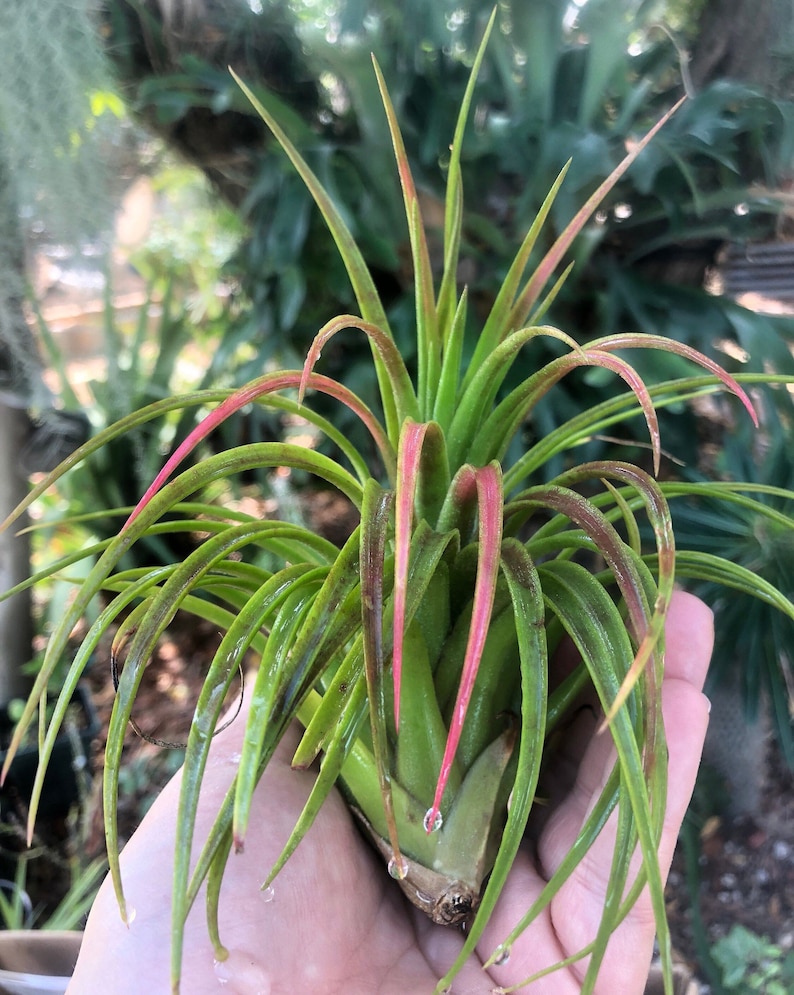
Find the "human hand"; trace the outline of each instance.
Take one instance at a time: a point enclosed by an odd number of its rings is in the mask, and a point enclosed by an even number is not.
[[[408,904],[360,833],[340,796],[332,793],[307,836],[275,881],[273,900],[265,903],[259,885],[280,853],[311,788],[312,774],[288,768],[298,737],[294,731],[285,738],[256,791],[244,852],[230,857],[221,895],[220,928],[230,958],[216,966],[200,902],[187,920],[181,992],[185,995],[295,995],[429,995],[462,947],[461,933],[434,924]],[[508,986],[579,950],[594,937],[603,904],[614,840],[608,826],[550,906],[513,945],[509,962],[484,971],[482,965],[536,897],[569,848],[613,761],[610,735],[592,736],[570,793],[550,815],[533,853],[528,849],[519,856],[476,952],[454,981],[454,995],[489,995],[497,985]],[[94,904],[68,995],[167,995],[169,988],[171,876],[179,785],[178,773],[164,790],[121,855],[125,893],[137,914],[129,929],[121,923],[110,882],[104,884]],[[676,591],[668,614],[663,709],[670,756],[668,801],[659,859],[665,878],[694,783],[708,720],[708,702],[701,693],[713,642],[712,614],[696,597]],[[654,923],[649,898],[645,893],[612,937],[595,992],[642,995],[654,939]],[[244,723],[235,722],[214,740],[202,790],[195,839],[202,840],[233,777]],[[576,995],[581,992],[582,964],[575,964],[533,984],[532,995]]]

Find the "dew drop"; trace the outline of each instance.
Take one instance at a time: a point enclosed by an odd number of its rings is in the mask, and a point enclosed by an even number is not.
[[[230,985],[229,991],[237,995],[271,995],[271,983],[263,968],[251,954],[242,950],[229,950],[226,958],[221,960],[217,959],[213,961],[214,972],[220,986]]]
[[[423,821],[424,828],[427,833],[431,833],[439,831],[443,824],[443,818],[440,811],[434,811],[431,807],[425,814]]]
[[[388,863],[388,872],[393,879],[402,880],[407,876],[409,868],[407,861],[404,857],[400,856],[399,860],[393,856]]]
[[[274,900],[275,894],[274,887],[271,885],[269,885],[260,889],[260,896],[261,900],[265,903],[270,903]]]
[[[125,914],[126,924],[128,928],[134,921],[137,915],[137,908],[132,904],[126,901],[125,906]]]
[[[496,966],[502,966],[508,963],[510,958],[511,950],[509,946],[500,945],[496,950],[493,960],[493,964]]]
[[[225,986],[229,983],[228,969],[224,960],[213,959],[213,964],[214,972],[218,981],[221,986]]]

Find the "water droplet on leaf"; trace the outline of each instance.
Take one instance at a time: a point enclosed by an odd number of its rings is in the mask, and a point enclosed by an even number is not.
[[[269,903],[273,901],[275,896],[274,886],[269,885],[259,890],[261,899],[265,903]]]
[[[391,858],[388,863],[388,871],[391,877],[397,880],[402,880],[408,875],[408,864],[405,858],[401,856],[399,860],[395,857]]]
[[[509,946],[499,946],[495,952],[495,955],[493,959],[493,964],[496,966],[502,966],[508,963],[510,958],[511,950]]]
[[[125,913],[126,925],[129,927],[134,921],[136,917],[137,913],[137,908],[132,904],[126,901],[125,906]]]
[[[431,807],[425,814],[423,821],[424,828],[427,833],[431,833],[439,831],[442,827],[443,823],[443,818],[440,811],[434,811]]]

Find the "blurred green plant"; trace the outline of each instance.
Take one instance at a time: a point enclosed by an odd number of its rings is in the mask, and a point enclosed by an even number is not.
[[[129,323],[119,317],[109,284],[106,290],[103,325],[105,367],[101,373],[81,386],[90,393],[91,405],[83,406],[70,381],[66,359],[39,311],[39,333],[52,367],[59,379],[59,393],[69,408],[82,407],[90,421],[94,435],[103,438],[107,428],[149,404],[159,405],[159,416],[142,425],[132,425],[128,434],[110,439],[86,460],[74,459],[75,471],[61,482],[60,492],[67,505],[68,526],[102,539],[117,533],[121,517],[128,512],[161,466],[194,427],[202,409],[178,410],[170,399],[188,389],[204,390],[206,404],[219,400],[221,384],[233,382],[233,350],[222,339],[228,311],[219,311],[214,319],[205,311],[197,315],[171,257],[163,262],[164,269],[152,280],[146,300]],[[177,535],[161,538],[154,534],[147,539],[139,554],[169,562],[175,551],[185,553],[190,541]],[[243,428],[237,419],[224,428],[226,441],[245,430],[250,436],[262,431],[269,437],[279,434],[278,416],[250,417]]]
[[[757,993],[761,995],[789,995],[794,988],[794,950],[787,951],[767,938],[739,925],[734,925],[728,934],[720,939],[713,945],[712,952],[714,959],[722,971],[722,985],[727,993]]]
[[[107,870],[107,860],[99,857],[82,867],[74,860],[71,867],[71,881],[68,889],[54,909],[47,914],[42,908],[35,907],[25,889],[30,861],[38,857],[37,851],[18,857],[13,881],[0,881],[0,928],[11,930],[33,929],[56,930],[74,930],[81,929],[95,896]]]
[[[734,588],[718,566],[724,557],[756,577],[759,593],[764,586],[794,597],[794,537],[790,529],[790,499],[794,484],[794,464],[791,457],[791,440],[794,429],[794,407],[791,396],[784,388],[758,395],[756,405],[762,416],[762,430],[754,440],[743,427],[729,419],[730,428],[720,442],[713,469],[723,483],[717,484],[700,473],[685,470],[680,483],[670,485],[671,511],[677,537],[688,552],[679,559],[679,576],[700,575],[702,580],[693,587],[715,610],[715,648],[709,679],[712,683],[738,684],[749,721],[757,722],[762,701],[771,711],[776,736],[788,766],[794,767],[794,677],[791,654],[792,632],[769,601]]]
[[[167,154],[159,156],[157,164],[146,171],[155,203],[151,225],[144,242],[130,253],[129,262],[151,286],[170,297],[169,287],[174,284],[176,296],[186,308],[194,325],[193,334],[198,344],[209,344],[208,355],[214,353],[214,340],[220,337],[216,319],[222,318],[228,324],[239,306],[236,284],[224,278],[224,266],[238,247],[245,231],[239,216],[212,192],[205,177],[195,169]]]

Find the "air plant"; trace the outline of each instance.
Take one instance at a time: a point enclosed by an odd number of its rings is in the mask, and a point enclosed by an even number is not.
[[[543,295],[573,241],[607,192],[664,123],[662,119],[586,202],[533,270],[529,262],[566,170],[559,175],[507,274],[468,360],[464,337],[474,318],[456,280],[462,233],[461,147],[485,40],[463,99],[450,153],[440,284],[435,286],[425,228],[393,106],[375,65],[402,187],[415,276],[417,359],[413,377],[397,350],[375,284],[339,211],[275,119],[242,82],[242,87],[313,194],[343,258],[361,313],[333,317],[318,333],[302,370],[272,371],[233,393],[203,392],[157,402],[94,439],[32,492],[29,500],[113,435],[169,409],[219,402],[163,468],[115,538],[107,542],[56,631],[16,734],[17,742],[34,717],[75,624],[98,591],[107,603],[78,650],[43,738],[42,765],[31,805],[31,826],[48,755],[76,682],[104,632],[115,627],[114,651],[126,650],[108,733],[104,772],[105,822],[110,868],[122,916],[127,916],[119,866],[116,810],[122,743],[144,669],[158,639],[179,610],[209,619],[226,633],[209,668],[189,732],[182,779],[174,867],[172,982],[178,992],[185,920],[203,882],[208,882],[208,929],[220,958],[224,953],[216,922],[220,884],[229,854],[244,843],[253,792],[286,729],[297,719],[305,730],[292,762],[300,769],[321,758],[314,788],[267,885],[297,847],[332,788],[339,786],[403,892],[437,922],[467,926],[464,947],[438,988],[447,987],[480,938],[516,855],[536,800],[541,765],[584,688],[595,690],[616,748],[615,767],[570,852],[500,952],[549,904],[598,835],[608,814],[618,808],[620,823],[602,925],[579,957],[590,956],[583,991],[592,991],[610,935],[646,886],[650,889],[668,988],[671,992],[670,945],[657,852],[666,798],[666,753],[660,707],[664,622],[674,583],[676,554],[664,486],[641,467],[617,460],[575,464],[547,483],[539,472],[552,456],[570,455],[580,441],[627,418],[644,417],[657,470],[661,453],[656,407],[724,387],[754,413],[744,389],[708,358],[689,347],[654,335],[612,334],[582,346],[542,319],[569,270]],[[302,469],[345,495],[360,512],[360,522],[341,550],[303,526],[253,517],[189,499],[212,484],[254,467]],[[259,658],[235,781],[191,870],[198,792],[226,693],[249,650]],[[178,473],[180,462],[230,414],[254,402],[300,415],[335,446],[339,457],[285,442],[249,444],[213,455]],[[509,466],[506,453],[532,416],[533,406],[564,377],[584,367],[599,367],[625,382],[628,391],[581,414],[529,447]],[[343,384],[319,373],[322,347],[343,332],[368,337],[379,383],[380,411],[372,410]],[[152,569],[122,569],[130,546],[159,531],[187,531],[207,537],[182,561]],[[693,361],[705,374],[648,388],[623,355],[631,349],[666,350]],[[314,391],[331,396],[361,420],[378,455],[375,466],[310,405]],[[557,341],[561,354],[510,387],[507,376],[544,336]],[[549,658],[567,636],[582,659],[562,684],[550,691]],[[649,551],[641,547],[638,515],[649,521],[655,541]],[[240,556],[241,550],[267,551],[268,569]],[[639,874],[629,881],[629,857],[637,848],[643,860]],[[773,591],[763,594],[794,618],[794,606]],[[752,578],[724,565],[735,583],[752,591]]]

